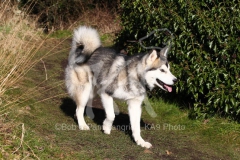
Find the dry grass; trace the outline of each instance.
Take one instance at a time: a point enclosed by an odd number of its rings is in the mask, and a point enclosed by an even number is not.
[[[73,13],[72,15],[68,15],[67,20],[64,20],[60,18],[55,18],[56,22],[55,22],[52,27],[47,21],[45,25],[49,27],[49,31],[53,32],[57,30],[72,30],[79,26],[80,25],[84,25],[91,26],[97,29],[102,34],[113,34],[117,33],[121,30],[120,19],[117,7],[117,5],[118,7],[120,2],[97,2],[93,0],[88,0],[87,2],[85,1],[77,1],[76,4],[79,11],[78,13]],[[58,15],[54,14],[52,15],[53,17],[57,16],[59,17],[63,17],[65,13],[62,13],[62,15]],[[113,3],[114,4],[109,4],[109,3]],[[39,16],[41,15],[36,15]]]
[[[13,120],[8,116],[8,112],[10,112],[10,109],[16,105],[17,97],[22,95],[13,96],[7,92],[11,90],[19,87],[19,83],[23,78],[26,73],[33,67],[37,60],[33,60],[36,54],[43,44],[45,40],[41,38],[40,34],[34,29],[35,22],[29,22],[28,17],[24,13],[19,11],[19,10],[7,0],[0,3],[0,67],[1,65],[0,73],[0,144],[1,142],[0,151],[1,149],[0,159],[8,157],[8,158],[19,159],[26,157],[24,156],[35,155],[24,141],[24,135],[25,133],[24,124],[12,123]],[[22,146],[25,146],[25,148],[29,148],[30,152],[23,154],[22,151]]]
[[[25,13],[17,9],[17,7],[10,3],[10,0],[6,0],[0,3],[0,159],[19,159],[30,158],[39,159],[25,140],[25,134],[26,132],[24,124],[15,120],[19,113],[20,115],[21,108],[20,104],[25,102],[39,94],[34,93],[38,91],[37,87],[42,84],[36,84],[36,86],[29,88],[22,86],[22,81],[27,79],[26,74],[39,62],[43,65],[46,76],[45,80],[48,80],[44,59],[50,55],[60,53],[55,48],[60,46],[64,40],[58,41],[50,48],[48,44],[52,39],[45,35],[36,28],[37,19],[32,19]],[[21,89],[21,93],[17,92]],[[14,113],[18,114],[13,116]]]
[[[79,18],[78,22],[83,23],[81,24],[92,26],[96,28],[103,34],[110,34],[119,32],[121,29],[120,23],[120,19],[116,10],[115,9],[109,10],[109,8],[107,5],[103,4],[102,5],[101,7],[97,5],[96,5],[94,9],[84,11],[80,18]]]
[[[41,45],[43,40],[42,40],[37,32],[33,29],[28,22],[26,17],[22,14],[17,15],[15,12],[17,7],[12,6],[6,1],[3,2],[5,3],[1,3],[0,20],[0,53],[1,51],[0,60],[0,64],[1,68],[0,73],[0,97],[3,97],[4,93],[9,89],[15,85],[24,75],[32,66],[32,59]],[[30,24],[34,26],[34,21]]]
[[[6,91],[10,90],[14,88],[18,87],[18,83],[24,76],[37,62],[42,61],[42,57],[43,58],[49,55],[54,48],[49,50],[45,53],[41,55],[37,55],[39,51],[46,47],[46,43],[48,39],[48,37],[42,35],[43,33],[39,31],[36,27],[37,20],[30,19],[26,14],[22,12],[19,14],[20,11],[16,9],[18,8],[5,1],[0,4],[0,54],[0,64],[1,68],[0,73],[0,97],[3,97],[0,100],[0,104],[7,101],[7,96],[5,95]],[[61,44],[60,43],[55,45],[56,47]],[[0,112],[1,114],[1,107]],[[38,56],[38,58],[35,57]]]

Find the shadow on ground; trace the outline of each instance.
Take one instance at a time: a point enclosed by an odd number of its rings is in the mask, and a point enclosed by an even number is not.
[[[96,124],[101,126],[105,118],[105,112],[101,105],[101,100],[98,98],[96,98],[93,103],[93,107],[88,107],[88,105],[85,109],[85,116],[88,115]],[[128,114],[120,112],[118,115],[116,115],[113,125],[117,130],[121,131],[130,136],[132,135],[130,124],[130,122]],[[65,115],[71,117],[77,124],[77,119],[75,114],[76,112],[76,105],[74,101],[70,98],[63,98],[62,101],[62,105],[61,103],[60,108],[65,114]],[[144,123],[142,119],[141,120],[141,127],[145,127],[149,125],[145,123]]]

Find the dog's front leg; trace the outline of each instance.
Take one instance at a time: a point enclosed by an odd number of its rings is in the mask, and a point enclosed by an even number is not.
[[[113,98],[105,93],[103,93],[99,96],[101,96],[102,103],[105,110],[106,116],[106,118],[103,123],[103,130],[105,134],[110,134],[112,127],[113,122],[115,117],[113,103]]]
[[[144,98],[144,96],[142,96],[140,97],[128,100],[128,108],[130,119],[131,127],[132,131],[132,135],[136,143],[141,146],[146,148],[150,148],[152,145],[150,143],[143,140],[140,134],[140,126],[141,114],[142,110],[141,105]]]

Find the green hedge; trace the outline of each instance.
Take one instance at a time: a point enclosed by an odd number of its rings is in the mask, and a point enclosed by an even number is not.
[[[189,1],[177,0],[135,0],[131,3],[127,0],[122,0],[121,5],[121,18],[123,29],[117,39],[117,44],[122,44],[128,40],[138,39],[144,36],[151,31],[160,28],[167,28],[174,33],[175,37],[173,46],[169,57],[172,63],[172,68],[174,73],[180,80],[176,85],[176,91],[179,96],[184,95],[192,102],[193,106],[194,116],[198,118],[201,117],[207,118],[208,116],[217,114],[227,116],[232,118],[239,119],[240,115],[240,44],[240,7],[238,0],[195,0]],[[127,44],[129,53],[143,50],[138,44]],[[160,37],[154,40],[149,40],[154,46],[161,46],[163,41]]]

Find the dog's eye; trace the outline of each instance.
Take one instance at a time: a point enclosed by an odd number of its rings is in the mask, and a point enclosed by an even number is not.
[[[165,70],[164,69],[160,69],[161,72],[165,72]]]

